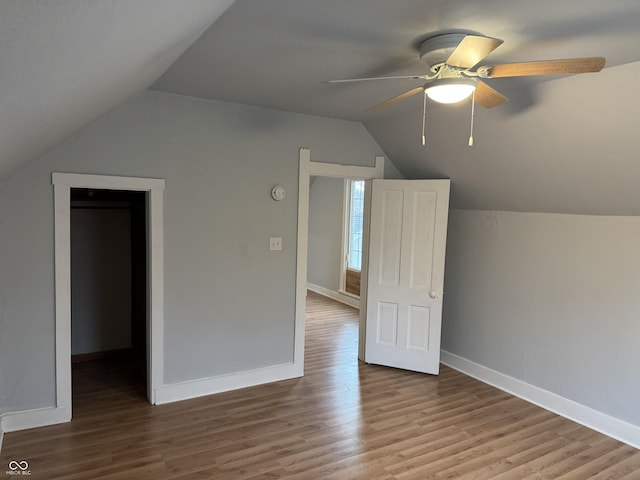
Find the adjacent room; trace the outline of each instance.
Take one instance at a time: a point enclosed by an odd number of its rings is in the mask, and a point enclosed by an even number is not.
[[[0,458],[7,475],[31,475],[36,478],[375,478],[379,479],[470,478],[640,478],[640,192],[636,132],[640,98],[633,93],[640,74],[640,3],[635,0],[541,2],[404,0],[88,0],[0,1]]]

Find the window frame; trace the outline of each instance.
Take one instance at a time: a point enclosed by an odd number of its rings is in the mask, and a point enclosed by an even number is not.
[[[361,275],[362,267],[362,243],[364,232],[364,203],[366,183],[366,179],[352,178],[345,178],[344,183],[344,191],[343,214],[342,224],[343,228],[343,238],[341,250],[340,269],[341,274],[340,285],[340,293],[357,297],[359,296],[347,291],[347,270],[354,271]],[[354,182],[362,182],[363,186],[362,197],[362,226],[360,250],[360,269],[352,268],[349,264],[349,259],[351,252],[351,223],[352,201],[352,186]]]
[[[347,217],[345,226],[347,231],[346,252],[346,268],[352,270],[361,272],[362,268],[362,245],[364,229],[364,196],[365,184],[364,180],[350,179],[348,182],[348,203],[346,213],[345,211]],[[354,225],[353,221],[354,215],[354,185],[356,182],[361,183],[362,187],[361,195],[358,199],[360,202],[360,232],[354,235],[359,235],[360,239],[359,249],[354,249],[352,243],[354,236],[352,229]],[[352,265],[352,252],[358,252],[359,261],[359,265],[356,267]]]

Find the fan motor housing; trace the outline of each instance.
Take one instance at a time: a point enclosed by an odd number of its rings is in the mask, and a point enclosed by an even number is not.
[[[423,63],[427,64],[434,74],[438,66],[445,62],[467,34],[465,33],[447,33],[428,38],[421,43],[419,49],[420,59]]]

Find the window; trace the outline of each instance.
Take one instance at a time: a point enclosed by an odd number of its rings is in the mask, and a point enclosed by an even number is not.
[[[365,184],[364,180],[349,180],[349,194],[348,198],[349,202],[348,221],[347,269],[361,271],[362,253],[363,220],[364,204],[364,192]]]

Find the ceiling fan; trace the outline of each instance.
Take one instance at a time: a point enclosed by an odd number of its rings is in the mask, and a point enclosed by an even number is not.
[[[379,80],[404,79],[425,80],[423,85],[407,91],[372,107],[367,110],[371,112],[380,110],[421,92],[425,92],[425,102],[427,97],[439,103],[456,103],[473,95],[474,101],[486,108],[491,108],[506,102],[507,98],[483,81],[485,79],[526,76],[570,74],[597,72],[604,68],[605,58],[595,57],[538,61],[519,63],[477,66],[485,57],[504,42],[500,39],[464,33],[444,33],[426,39],[419,46],[420,60],[428,65],[430,73],[421,75],[357,78],[338,80],[331,80],[324,83],[340,83]]]

